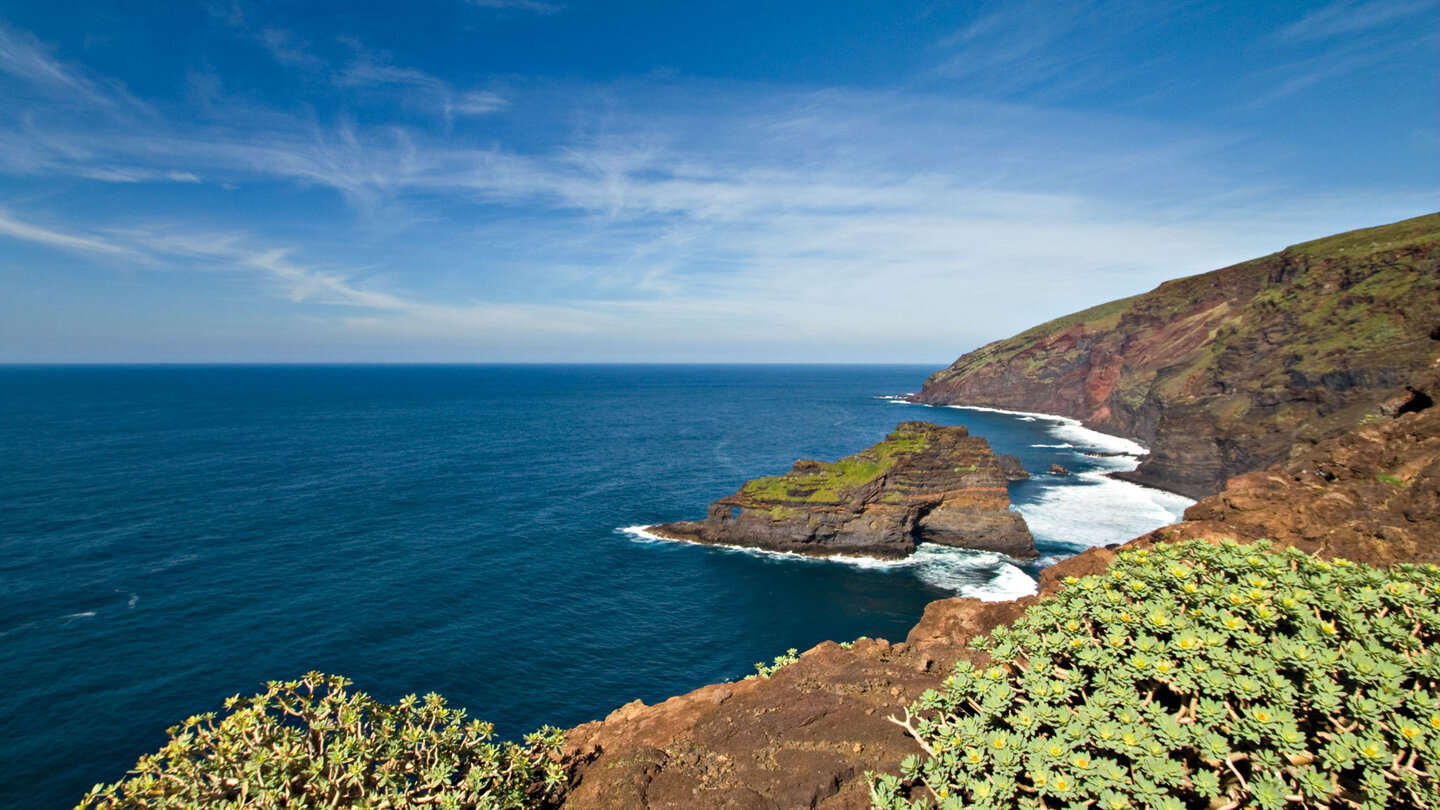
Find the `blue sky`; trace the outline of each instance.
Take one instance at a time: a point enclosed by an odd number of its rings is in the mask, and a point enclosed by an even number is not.
[[[948,362],[962,352],[1046,319],[1312,238],[1440,210],[1440,0],[1052,2],[598,2],[594,0],[445,0],[317,2],[0,2],[0,362],[493,362],[497,361]]]

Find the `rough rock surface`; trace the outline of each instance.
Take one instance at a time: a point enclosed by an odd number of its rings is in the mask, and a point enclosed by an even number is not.
[[[861,638],[848,650],[831,641],[817,646],[769,677],[709,686],[651,707],[632,702],[602,720],[567,731],[567,763],[572,781],[564,807],[589,810],[689,810],[693,808],[861,810],[870,806],[865,771],[894,771],[902,758],[920,749],[888,716],[902,713],[925,689],[934,688],[960,655],[979,655],[963,648],[968,634],[1016,619],[1030,600],[988,604],[971,598],[933,602],[905,644]]]
[[[1281,465],[1232,478],[1223,492],[1196,502],[1185,513],[1185,522],[1153,532],[1152,539],[1183,539],[1196,536],[1229,537],[1240,540],[1266,538],[1310,552],[1382,564],[1402,562],[1440,562],[1440,409],[1433,406],[1440,393],[1440,368],[1438,364],[1383,406],[1390,413],[1341,436],[1304,449]]]
[[[1067,316],[971,352],[929,379],[914,400],[934,404],[963,404],[1064,414],[1105,432],[1134,437],[1150,446],[1151,452],[1127,478],[1199,498],[1218,492],[1229,477],[1285,461],[1293,450],[1342,433],[1375,416],[1390,393],[1440,352],[1440,213],[1293,246],[1277,254],[1208,273],[1167,282],[1151,292]]]
[[[787,475],[748,481],[737,494],[712,503],[704,521],[662,524],[649,530],[659,536],[696,542],[754,547],[815,555],[842,554],[901,557],[912,553],[918,541],[1002,553],[1017,557],[1036,557],[1033,538],[1019,513],[1010,510],[1006,471],[983,438],[971,436],[964,427],[945,427],[923,422],[904,422],[880,444],[834,463],[801,459]]]
[[[997,454],[996,458],[1006,478],[1011,481],[1026,480],[1030,478],[1029,472],[1024,468],[1023,463],[1019,457],[1011,454]]]

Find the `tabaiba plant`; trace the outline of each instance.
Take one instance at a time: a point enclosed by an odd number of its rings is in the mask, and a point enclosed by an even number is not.
[[[756,673],[745,677],[746,680],[758,677],[767,679],[776,671],[787,665],[798,662],[798,650],[790,647],[785,654],[775,657],[771,665],[767,665],[762,662],[755,663]]]
[[[440,695],[408,696],[395,705],[382,703],[361,692],[347,692],[350,680],[314,672],[299,680],[269,683],[265,692],[248,698],[228,698],[224,717],[208,712],[169,730],[170,740],[158,753],[142,757],[125,781],[93,788],[76,810],[128,810],[226,808],[230,810],[270,810],[274,808],[440,808],[447,810],[531,808],[556,795],[565,778],[556,756],[562,743],[560,731],[547,727],[525,738],[524,744],[491,742],[493,725],[466,719],[464,709],[449,709]]]
[[[962,662],[939,691],[929,690],[899,720],[929,756],[907,758],[899,776],[871,776],[872,797],[876,808],[1154,808],[1440,808],[1440,567],[1408,565],[1382,570],[1339,560],[1327,562],[1294,550],[1271,552],[1267,543],[1245,546],[1194,541],[1123,552],[1104,575],[1067,579],[1059,593],[1034,605],[1020,621],[971,643],[989,651],[991,663],[981,668]]]

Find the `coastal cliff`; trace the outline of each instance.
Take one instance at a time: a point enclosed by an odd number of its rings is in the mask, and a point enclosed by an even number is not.
[[[1341,557],[1382,567],[1401,562],[1440,562],[1440,270],[1440,215],[1291,247],[1275,256],[1168,284],[1151,293],[1094,308],[975,351],[930,379],[918,400],[1061,413],[1153,444],[1140,479],[1205,496],[1188,510],[1184,521],[1124,543],[1127,549],[1192,538],[1247,542],[1266,537],[1325,559]],[[1070,578],[1103,572],[1116,559],[1118,548],[1095,548],[1043,570],[1037,596],[993,604],[960,597],[933,602],[903,642],[864,638],[846,646],[826,641],[765,678],[710,686],[653,706],[633,703],[567,733],[568,808],[815,808],[857,810],[871,806],[866,772],[898,774],[902,759],[924,752],[889,718],[944,681],[955,661],[989,662],[966,642],[1011,623]]]
[[[1307,447],[1288,462],[1232,479],[1225,490],[1190,507],[1184,521],[1130,541],[1120,548],[1094,548],[1042,571],[1038,595],[994,604],[961,597],[933,601],[903,642],[864,638],[846,646],[825,641],[765,678],[713,685],[652,706],[631,702],[604,719],[568,730],[565,762],[571,781],[564,807],[574,810],[717,808],[860,810],[871,806],[867,772],[896,774],[904,757],[923,754],[917,742],[887,718],[900,715],[927,690],[940,690],[955,661],[988,664],[987,653],[968,647],[969,640],[1014,622],[1039,601],[1057,592],[1065,579],[1104,572],[1121,550],[1193,538],[1247,542],[1264,537],[1325,559],[1344,558],[1383,567],[1402,562],[1440,562],[1440,407],[1440,363],[1393,390],[1375,417],[1354,430]]]
[[[912,554],[918,541],[1002,553],[1017,557],[1036,557],[1034,542],[1022,516],[1010,510],[1006,478],[1019,477],[1018,460],[999,460],[983,438],[971,436],[965,427],[945,427],[923,422],[903,422],[881,443],[834,463],[801,459],[788,474],[749,481],[735,494],[712,503],[703,521],[668,523],[649,529],[658,536],[701,543],[745,546],[812,555],[857,554],[891,558]]]
[[[1440,213],[1296,245],[1269,256],[1200,275],[1167,282],[1149,293],[1104,304],[1039,326],[971,352],[928,379],[914,401],[930,404],[960,404],[1055,413],[1077,418],[1097,430],[1137,438],[1152,450],[1129,479],[1199,498],[1219,492],[1229,477],[1275,464],[1321,440],[1342,434],[1372,417],[1395,390],[1440,353]]]

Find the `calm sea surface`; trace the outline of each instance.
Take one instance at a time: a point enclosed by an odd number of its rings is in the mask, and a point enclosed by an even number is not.
[[[167,727],[192,714],[219,709],[224,698],[314,670],[342,673],[382,700],[435,690],[512,737],[545,723],[567,726],[594,719],[637,697],[649,702],[750,672],[754,662],[827,639],[902,638],[930,600],[959,593],[995,598],[1026,592],[1038,567],[1090,545],[1122,540],[1172,520],[1187,500],[1102,477],[1133,462],[1081,454],[1126,445],[1054,419],[898,404],[880,397],[917,390],[930,366],[542,366],[338,367],[0,367],[0,808],[66,808],[94,782],[118,780],[137,757],[162,745]],[[964,425],[1040,473],[1057,461],[1079,474],[1013,484],[1011,497],[1030,522],[1046,560],[1020,568],[995,555],[930,550],[902,565],[829,562],[645,540],[632,527],[703,516],[706,505],[754,476],[783,472],[798,457],[833,459],[861,450],[906,418]]]

